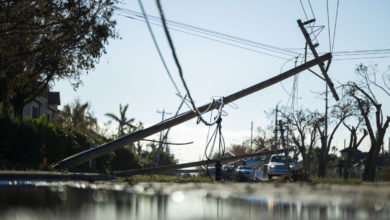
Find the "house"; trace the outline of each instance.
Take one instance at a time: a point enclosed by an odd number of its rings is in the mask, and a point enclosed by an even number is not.
[[[360,177],[363,173],[365,165],[366,160],[367,152],[363,152],[359,150],[355,150],[354,154],[352,154],[352,167],[351,172],[352,170],[352,175],[356,177]],[[381,176],[383,170],[390,166],[390,155],[388,154],[379,154],[377,160],[376,159],[377,171],[377,176]],[[340,152],[344,160],[346,159],[349,150],[350,149],[346,148],[342,150]]]
[[[47,120],[47,122],[53,122],[58,113],[58,107],[60,104],[60,93],[58,92],[49,92],[48,91],[47,96],[38,96],[36,97],[24,106],[23,111],[23,118],[29,117],[34,118],[38,118],[43,115],[45,115]]]
[[[367,153],[361,151],[357,149],[356,149],[352,155],[352,161],[359,161],[365,158],[367,154]],[[346,149],[340,150],[341,156],[344,160],[347,158],[348,152],[351,150],[348,148],[344,148]]]

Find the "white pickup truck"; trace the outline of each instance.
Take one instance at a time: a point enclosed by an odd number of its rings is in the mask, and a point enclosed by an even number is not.
[[[269,160],[267,168],[268,176],[269,179],[272,179],[273,176],[276,176],[287,175],[289,170],[287,166],[286,165],[286,156],[284,155],[272,155]],[[294,163],[290,156],[289,158],[288,156],[288,165],[291,172],[294,168]]]

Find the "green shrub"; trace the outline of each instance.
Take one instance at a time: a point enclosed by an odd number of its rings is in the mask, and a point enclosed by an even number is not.
[[[383,171],[383,176],[382,177],[383,181],[390,181],[390,166],[388,167],[386,167]]]
[[[137,169],[142,168],[140,164],[140,161],[138,157],[131,149],[127,148],[121,148],[119,149],[114,151],[114,155],[112,160],[111,167],[112,171],[123,170],[133,169]]]
[[[48,169],[50,164],[54,163],[74,154],[84,150],[89,149],[91,138],[85,135],[68,128],[59,127],[46,122],[45,116],[35,119],[27,119],[23,121],[9,116],[0,112],[0,169],[26,170],[27,169]],[[111,152],[95,160],[95,168],[98,170],[108,172],[111,170],[111,166],[113,155]],[[108,141],[103,137],[98,138],[94,137],[93,142],[95,146]],[[88,163],[71,170],[84,171],[88,170]]]
[[[175,160],[173,155],[168,153],[161,150],[160,149],[159,160],[159,165],[172,165],[177,163],[177,161]],[[150,152],[146,155],[146,159],[152,161],[155,157],[157,153],[157,149]]]

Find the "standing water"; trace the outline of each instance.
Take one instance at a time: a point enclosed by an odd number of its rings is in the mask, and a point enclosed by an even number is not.
[[[141,183],[131,184],[124,182],[84,182],[78,181],[58,182],[32,181],[0,181],[0,219],[160,219],[286,219],[390,219],[390,190],[388,185],[323,185],[289,184],[238,183]]]

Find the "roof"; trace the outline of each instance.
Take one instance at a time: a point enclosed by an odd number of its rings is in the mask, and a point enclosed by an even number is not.
[[[351,150],[350,148],[345,148],[339,151],[342,153],[347,152]],[[360,153],[364,153],[358,149],[355,149],[354,151]]]
[[[60,93],[58,92],[49,92],[48,95],[48,104],[51,105],[60,105]]]

